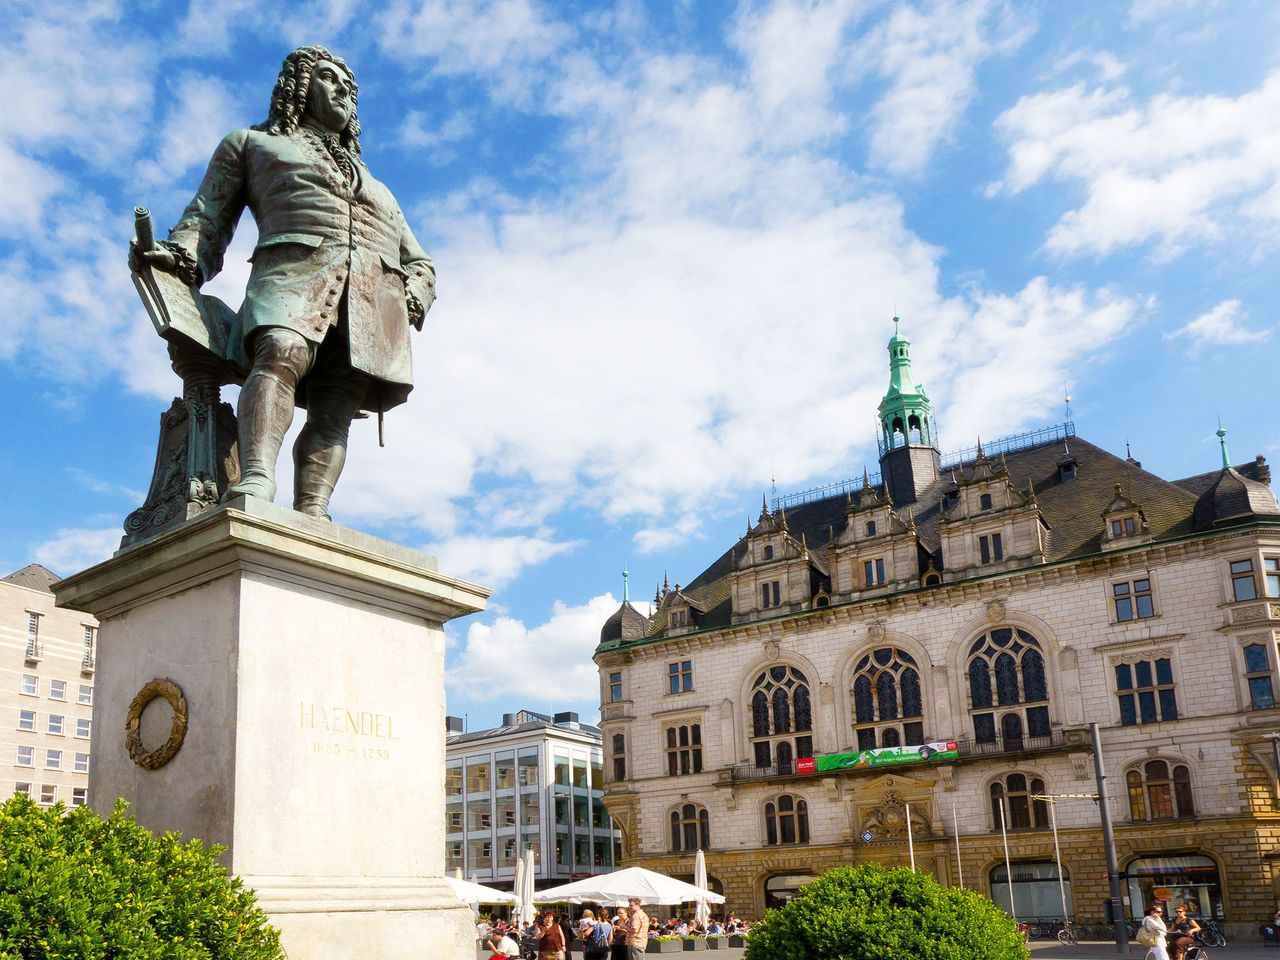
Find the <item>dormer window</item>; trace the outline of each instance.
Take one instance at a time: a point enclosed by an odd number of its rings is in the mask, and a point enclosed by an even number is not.
[[[992,496],[988,493],[982,493],[979,498],[979,508],[983,511],[990,511],[993,506]]]
[[[959,491],[954,489],[944,490],[942,502],[942,510],[948,511],[954,508],[958,502],[959,496]]]
[[[1131,515],[1123,518],[1115,518],[1110,521],[1111,536],[1114,538],[1137,535],[1138,529],[1137,519]]]
[[[868,537],[877,535],[877,526],[875,521],[867,521],[865,528],[866,534]]]
[[[763,548],[763,559],[767,561],[773,559],[774,553],[774,549],[772,545],[765,545]]]
[[[687,608],[679,608],[671,610],[669,618],[670,626],[675,627],[680,627],[687,626],[689,622],[689,613]]]

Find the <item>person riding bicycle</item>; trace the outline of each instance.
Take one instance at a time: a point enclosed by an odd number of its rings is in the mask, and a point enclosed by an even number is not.
[[[1187,950],[1194,942],[1194,935],[1199,932],[1201,928],[1198,922],[1189,915],[1187,905],[1180,905],[1175,908],[1175,915],[1168,923],[1169,933],[1168,946],[1172,960],[1182,960]]]

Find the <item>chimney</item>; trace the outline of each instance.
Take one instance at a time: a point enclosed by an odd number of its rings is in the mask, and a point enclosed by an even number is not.
[[[463,718],[455,716],[445,716],[446,736],[458,734],[465,732],[465,726]]]
[[[1256,470],[1258,481],[1264,484],[1270,485],[1271,481],[1271,470],[1264,455],[1260,454],[1255,456]]]

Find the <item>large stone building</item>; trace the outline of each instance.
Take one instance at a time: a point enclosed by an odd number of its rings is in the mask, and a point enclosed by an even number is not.
[[[1127,909],[1138,916],[1152,899],[1185,902],[1253,929],[1273,914],[1280,891],[1280,797],[1270,734],[1280,731],[1276,642],[1280,619],[1280,516],[1264,458],[1231,467],[1223,438],[1220,469],[1169,482],[1076,436],[1071,423],[940,458],[930,400],[912,378],[908,340],[896,333],[889,343],[891,384],[879,408],[881,475],[768,502],[742,538],[687,585],[662,586],[651,618],[626,603],[604,625],[595,658],[600,670],[607,806],[624,835],[624,861],[679,875],[691,875],[695,849],[704,847],[712,883],[742,915],[786,901],[804,881],[837,864],[907,864],[909,819],[916,863],[945,882],[981,890],[1026,916],[1062,916],[1049,800],[1056,814],[1068,910],[1080,918],[1100,918],[1108,889],[1087,724],[1099,723]],[[1013,878],[1005,872],[1001,817],[1006,819]]]
[[[529,848],[535,853],[535,885],[538,889],[613,870],[621,839],[603,803],[603,763],[599,728],[580,722],[576,713],[566,712],[550,716],[526,710],[504,716],[501,726],[466,732],[461,717],[447,717],[445,789],[446,869],[452,874],[456,869],[483,884],[511,890],[517,860]]]
[[[23,793],[46,807],[60,801],[71,807],[86,803],[90,754],[94,663],[97,620],[86,615],[58,608],[51,587],[58,577],[34,563],[0,580],[0,760],[7,775],[0,785],[2,794]]]

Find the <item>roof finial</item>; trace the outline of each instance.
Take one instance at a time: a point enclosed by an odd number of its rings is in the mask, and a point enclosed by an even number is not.
[[[629,602],[629,587],[628,585],[629,573],[624,563],[624,568],[622,572],[623,584],[623,603]]]
[[[1231,464],[1226,444],[1227,430],[1223,427],[1220,415],[1218,416],[1218,429],[1216,433],[1220,441],[1222,461],[1222,466],[1223,470],[1231,468]]]
[[[978,435],[977,440],[977,459],[981,460],[985,458],[985,456],[980,435]]]
[[[1067,381],[1064,378],[1063,395],[1065,422],[1071,423],[1073,419],[1071,408],[1071,397],[1068,391]]]
[[[869,474],[868,469],[866,465],[864,465],[863,487],[862,488],[864,491],[869,489],[870,485]]]
[[[776,471],[773,462],[771,461],[771,495],[776,503],[777,499]]]

